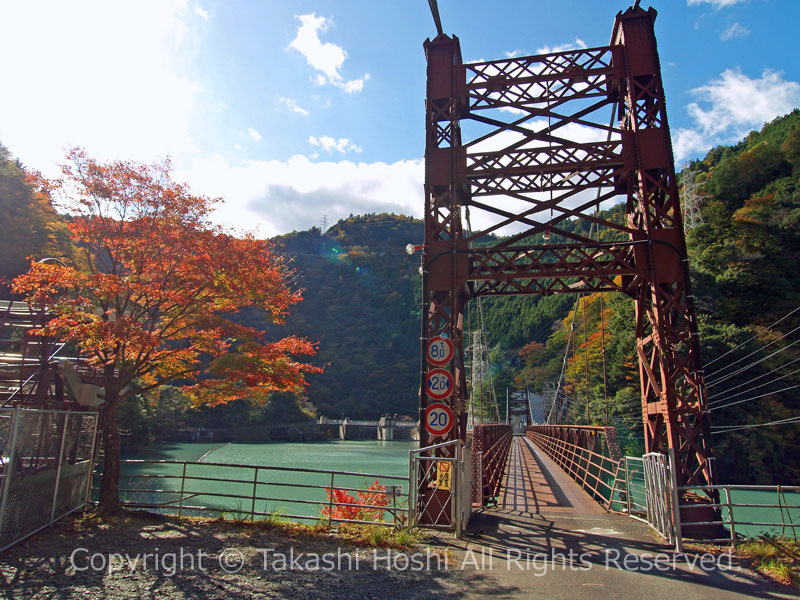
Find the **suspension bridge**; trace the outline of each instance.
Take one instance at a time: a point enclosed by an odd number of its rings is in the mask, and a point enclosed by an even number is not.
[[[318,425],[337,428],[344,440],[347,428],[364,427],[389,440],[396,430],[419,429],[420,448],[411,452],[408,475],[390,496],[407,498],[405,521],[395,506],[393,522],[454,531],[462,539],[481,539],[481,544],[520,550],[522,544],[564,552],[576,545],[599,551],[634,546],[640,554],[670,544],[680,550],[683,538],[737,542],[734,488],[717,481],[711,435],[737,428],[711,428],[713,410],[758,398],[763,376],[709,396],[709,391],[766,358],[747,355],[717,367],[708,382],[701,359],[682,217],[654,29],[656,11],[635,4],[615,17],[609,45],[472,63],[462,61],[459,38],[444,34],[435,1],[430,0],[438,35],[423,44],[427,60],[424,240],[421,249],[422,319],[419,418],[416,422],[326,420]],[[509,391],[503,421],[494,385],[482,303],[488,297],[553,294],[576,295],[559,377],[534,398],[529,390]],[[24,333],[2,337],[19,348],[1,355],[0,376],[4,406],[54,411],[95,409],[101,404],[91,369],[79,359],[58,360],[64,346],[42,336],[34,341],[22,331],[43,326],[48,316],[20,302],[0,306],[4,330]],[[641,422],[645,456],[623,456],[606,398],[590,398],[588,355],[583,377],[567,368],[587,345],[587,302],[598,293],[603,384],[606,380],[604,294],[621,293],[633,299],[640,394],[629,402],[630,419]],[[37,419],[37,439],[59,474],[65,455],[64,436],[69,429],[76,450],[70,466],[87,465],[95,456],[97,419]],[[6,512],[15,463],[5,459],[0,525]],[[256,516],[260,466],[234,465],[242,470],[253,469],[251,519]],[[67,508],[56,508],[60,489],[56,483],[50,520],[82,503],[78,489]],[[624,202],[626,216],[621,223],[603,216],[601,208]],[[183,463],[180,494],[168,502],[183,511],[187,464]],[[645,522],[663,538],[656,543],[638,523]],[[11,424],[8,447],[16,449],[16,425]],[[64,432],[61,438],[51,436],[56,427]],[[327,514],[334,523],[332,500]]]
[[[420,391],[420,423],[440,419],[443,403],[454,424],[446,431],[428,427],[421,431],[421,455],[431,460],[414,471],[419,524],[464,529],[457,493],[441,490],[433,463],[444,460],[471,467],[473,505],[487,509],[475,521],[495,520],[495,529],[512,526],[537,532],[536,517],[558,511],[563,532],[575,531],[569,520],[616,513],[644,520],[680,550],[683,538],[736,541],[731,488],[718,482],[712,445],[711,417],[716,402],[707,390],[724,381],[729,364],[707,383],[699,351],[699,340],[684,232],[699,222],[692,208],[685,226],[675,169],[654,27],[657,11],[641,9],[638,1],[615,16],[609,45],[465,64],[458,38],[444,33],[435,0],[429,2],[438,34],[424,43],[427,62],[424,241],[420,248],[423,295]],[[499,422],[497,397],[485,382],[488,364],[481,301],[494,296],[574,294],[560,376],[531,401],[530,390],[509,393],[505,422]],[[641,392],[625,404],[628,415],[609,415],[607,383],[605,294],[626,294],[635,303],[634,332]],[[587,337],[587,305],[598,302],[603,398],[592,398]],[[644,457],[622,456],[615,425],[640,422]],[[600,210],[622,202],[625,218],[616,221]],[[596,535],[594,542],[607,545],[607,536]],[[599,530],[620,530],[619,523]],[[583,374],[573,367],[582,361]]]

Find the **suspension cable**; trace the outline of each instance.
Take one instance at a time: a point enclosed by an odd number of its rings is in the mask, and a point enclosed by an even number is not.
[[[772,353],[764,357],[741,368],[736,371],[714,381],[706,386],[708,389],[730,379],[743,372],[759,364],[797,344],[800,343],[800,339],[795,341]]]
[[[589,425],[590,400],[589,379],[589,357],[587,331],[586,295],[584,293],[582,296],[583,322],[583,328],[585,356],[585,376],[586,398],[586,425]]]
[[[766,382],[731,395],[719,398],[709,403],[709,406],[721,403],[741,395],[752,392],[758,389],[772,384],[776,382],[796,374],[800,372],[800,368],[782,375],[781,376]],[[799,358],[792,362],[800,360]]]
[[[728,426],[717,426],[710,428],[717,431],[711,431],[712,434],[725,433],[746,429],[785,424],[800,422],[800,416],[796,416],[788,418],[765,423],[751,424]]]

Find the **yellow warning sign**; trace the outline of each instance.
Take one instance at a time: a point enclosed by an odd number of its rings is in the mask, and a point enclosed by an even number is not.
[[[437,464],[437,489],[442,490],[451,490],[452,482],[452,473],[451,469],[452,463],[448,461],[439,461]]]

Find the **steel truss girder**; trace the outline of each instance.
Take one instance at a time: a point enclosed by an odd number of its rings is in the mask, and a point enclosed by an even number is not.
[[[458,38],[441,35],[425,44],[428,64],[426,119],[425,240],[423,255],[423,297],[422,352],[430,336],[447,334],[456,342],[456,356],[448,367],[456,378],[455,389],[449,401],[460,425],[444,438],[422,439],[423,444],[465,438],[466,383],[463,377],[463,322],[465,302],[478,296],[622,291],[636,300],[636,332],[647,452],[675,449],[681,486],[714,484],[709,425],[673,159],[654,32],[655,11],[635,7],[617,15],[610,46],[468,64],[462,64]],[[577,218],[627,237],[626,241],[601,243],[564,225]],[[597,216],[600,203],[617,197],[626,201],[626,223],[615,223]],[[461,229],[463,208],[495,220],[474,233]],[[565,244],[528,245],[530,236],[546,231],[569,241]],[[486,236],[510,225],[520,231],[486,248]],[[423,358],[420,392],[421,418],[429,401],[424,388],[430,367]],[[484,132],[462,143],[462,122],[473,122]],[[614,108],[610,123],[597,115]],[[512,210],[502,203],[512,198],[518,207]]]

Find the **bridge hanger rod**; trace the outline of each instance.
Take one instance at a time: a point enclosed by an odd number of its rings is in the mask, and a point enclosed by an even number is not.
[[[428,0],[428,2],[435,25],[437,30],[437,34],[440,36],[444,35],[442,26],[438,7],[437,0]]]

